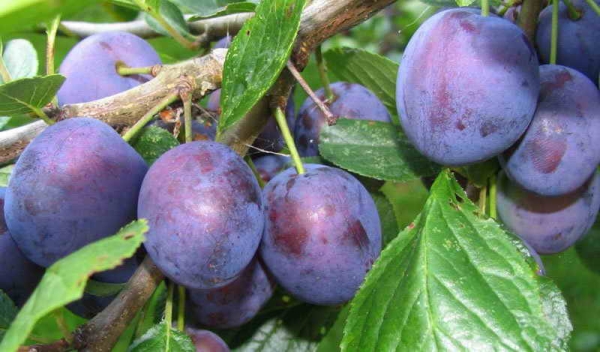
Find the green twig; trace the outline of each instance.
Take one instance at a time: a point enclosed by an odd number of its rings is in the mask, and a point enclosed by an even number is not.
[[[42,109],[31,106],[30,108],[31,108],[35,115],[43,120],[46,124],[51,125],[55,123],[55,121],[50,118]]]
[[[58,15],[47,25],[46,32],[47,39],[46,52],[46,74],[51,75],[55,73],[55,41],[58,28],[60,21],[60,15]],[[56,94],[52,99],[52,104],[55,106],[59,106]]]
[[[315,53],[318,70],[325,94],[325,98],[330,102],[334,100],[334,94],[332,90],[330,85],[330,81],[327,74],[327,69],[326,64],[323,58],[322,53],[321,47],[320,45],[316,47]]]
[[[275,117],[279,126],[280,130],[288,148],[290,151],[291,157],[297,170],[298,174],[304,174],[305,170],[291,134],[284,114],[281,108],[278,107],[275,111]]]
[[[567,8],[568,14],[568,16],[570,19],[575,21],[580,19],[581,18],[581,14],[580,10],[575,7],[571,1],[572,0],[563,0],[563,2]]]
[[[129,67],[125,65],[117,65],[117,73],[122,76],[141,74],[152,74],[153,66],[145,67]]]
[[[600,6],[593,0],[586,0],[586,1],[588,4],[594,11],[599,17],[600,15]]]
[[[185,142],[187,143],[192,142],[192,95],[188,93],[182,93],[181,97],[183,101],[184,111],[185,136]]]
[[[71,333],[65,320],[61,309],[57,309],[53,311],[54,318],[65,340],[70,344],[73,342],[73,336]]]
[[[167,106],[175,101],[179,98],[179,94],[173,93],[164,98],[156,105],[149,111],[137,122],[121,137],[128,142],[152,119],[154,115],[158,113],[162,110]]]
[[[489,0],[481,0],[481,15],[484,16],[489,16],[490,11],[489,10]]]
[[[246,155],[245,158],[245,160],[248,165],[252,171],[259,184],[260,187],[264,189],[265,183],[252,160],[250,156]]]
[[[551,39],[550,58],[549,63],[553,65],[557,64],[556,63],[557,55],[558,29],[559,0],[552,0],[552,14],[551,35]]]
[[[489,213],[490,217],[496,219],[497,217],[496,201],[497,197],[497,180],[496,176],[491,176],[489,179],[489,191],[490,195],[489,200]]]
[[[178,330],[183,331],[185,330],[185,308],[186,294],[185,287],[181,285],[178,285],[178,305],[177,326]]]
[[[484,187],[480,189],[478,204],[481,212],[483,214],[487,213],[486,212],[487,192],[487,187]]]
[[[166,338],[165,352],[168,352],[169,350],[172,319],[173,307],[174,284],[171,280],[168,284],[168,290],[166,302],[165,306]]]

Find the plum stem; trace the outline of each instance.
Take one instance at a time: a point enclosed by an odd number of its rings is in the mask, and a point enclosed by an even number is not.
[[[154,66],[144,67],[130,67],[126,65],[123,63],[119,63],[116,68],[119,75],[123,76],[141,74],[150,74],[154,76],[155,69]]]
[[[35,114],[37,116],[45,122],[46,124],[51,125],[55,123],[55,121],[50,118],[43,110],[39,108],[31,107],[31,108]]]
[[[290,72],[303,89],[313,101],[325,116],[327,121],[329,125],[335,124],[337,119],[331,112],[324,102],[319,99],[292,63],[288,60],[287,67]]]
[[[179,98],[179,93],[171,93],[165,97],[161,100],[137,122],[121,137],[128,142],[152,119],[154,115],[158,113],[162,110],[167,106]]]
[[[558,32],[558,28],[559,0],[552,0],[552,14],[551,37],[551,42],[550,55],[549,64],[556,65],[557,54]]]
[[[187,143],[192,142],[192,96],[189,92],[181,93],[181,98],[183,102],[184,110],[185,135],[185,142]]]
[[[494,175],[489,178],[488,183],[489,181],[489,194],[490,192],[489,201],[489,214],[491,218],[496,219],[497,217],[497,210],[496,206],[497,196],[497,187],[496,176]]]
[[[165,306],[165,312],[166,338],[165,351],[170,351],[170,337],[172,325],[173,302],[174,290],[174,286],[175,284],[171,281],[169,281],[168,286],[168,291]]]
[[[55,73],[55,62],[54,58],[55,50],[55,41],[58,28],[60,21],[60,15],[58,15],[47,25],[46,34],[47,38],[46,51],[46,74],[51,75]],[[55,95],[52,100],[52,104],[55,106],[58,106],[57,96]]]
[[[586,0],[587,4],[591,7],[598,16],[600,16],[600,6],[593,0]]]
[[[264,189],[265,183],[252,160],[250,156],[246,154],[245,159],[245,160],[248,165],[252,171],[259,184],[260,187]]]
[[[184,286],[180,285],[178,285],[178,305],[177,326],[178,330],[183,331],[185,330],[185,309],[186,291]]]
[[[334,94],[331,88],[329,78],[327,74],[327,69],[325,61],[322,54],[321,45],[320,45],[315,48],[315,53],[317,64],[319,74],[323,87],[327,101],[332,102],[334,99]]]
[[[481,15],[486,17],[489,16],[490,11],[489,8],[489,0],[481,0]]]
[[[571,0],[563,0],[563,2],[567,8],[568,14],[569,19],[576,21],[580,19],[581,17],[581,12],[578,8],[574,6]]]
[[[275,116],[284,140],[290,151],[291,157],[297,170],[298,174],[304,174],[305,170],[298,152],[292,136],[289,129],[285,116],[281,108],[279,106],[275,111]]]
[[[522,28],[530,42],[533,43],[535,42],[535,36],[538,20],[539,14],[543,7],[543,0],[524,0],[522,4],[521,9],[517,18],[517,22],[518,26]]]
[[[73,336],[70,331],[63,315],[62,308],[60,308],[53,311],[53,315],[59,329],[65,340],[70,344],[73,342]]]
[[[487,195],[487,187],[485,186],[480,190],[479,194],[479,198],[478,203],[481,213],[484,214],[486,213]]]

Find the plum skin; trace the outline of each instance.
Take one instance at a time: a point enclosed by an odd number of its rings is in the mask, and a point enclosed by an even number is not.
[[[379,99],[369,90],[363,86],[355,83],[340,82],[336,82],[329,85],[335,97],[333,102],[326,102],[333,115],[351,119],[369,120],[387,122],[391,122],[391,118],[387,109]],[[327,122],[325,116],[322,112],[310,98],[307,98],[299,110],[294,129],[294,133],[295,143],[301,157],[319,156],[318,145],[321,131]],[[315,92],[318,98],[324,101],[326,99],[324,89],[322,88]]]
[[[274,281],[270,278],[262,264],[259,260],[255,259],[249,265],[234,281],[222,287],[208,290],[190,290],[189,295],[194,317],[202,325],[214,328],[227,329],[241,326],[251,320],[271,297],[275,286]]]
[[[147,219],[150,227],[145,245],[149,255],[164,274],[177,283],[191,289],[207,289],[222,286],[235,279],[252,260],[259,244],[264,225],[263,206],[260,188],[251,170],[243,160],[228,147],[212,141],[198,141],[184,144],[172,149],[160,157],[151,167],[143,182],[138,203],[138,217]]]
[[[428,158],[443,165],[458,166],[479,162],[495,157],[516,142],[530,123],[536,107],[539,90],[539,66],[536,54],[522,30],[510,22],[494,16],[482,17],[476,10],[462,9],[453,9],[440,12],[424,22],[411,39],[405,50],[398,74],[396,98],[397,107],[405,133],[414,146]]]
[[[510,181],[504,172],[501,172],[498,177],[497,207],[499,219],[513,232],[524,240],[539,254],[551,254],[563,251],[570,247],[588,231],[594,222],[600,207],[600,173],[596,172],[586,183],[574,192],[559,197],[543,197],[522,188],[517,184]]]
[[[600,160],[600,147],[596,142],[600,137],[600,92],[586,76],[571,68],[557,65],[542,65],[540,69],[541,81],[541,88],[538,106],[531,124],[519,143],[499,157],[499,161],[509,177],[527,190],[546,196],[556,196],[566,194],[574,191],[587,181],[594,172]]]
[[[121,62],[131,67],[144,67],[156,65],[161,63],[160,58],[152,46],[142,39],[132,34],[124,32],[107,32],[93,35],[88,37],[75,45],[67,55],[60,66],[59,73],[66,77],[66,81],[57,93],[59,105],[81,103],[96,100],[122,92],[132,88],[151,79],[151,75],[138,75],[122,76],[117,73],[116,69],[117,63]]]
[[[560,2],[559,6],[557,58],[555,63],[573,68],[584,74],[597,86],[600,73],[600,46],[597,39],[600,35],[600,18],[587,3],[585,0],[574,0],[573,5],[580,11],[581,16],[578,20],[574,21],[569,18],[568,11],[564,3]],[[550,53],[552,18],[552,5],[543,9],[540,14],[536,36],[536,42],[541,60],[545,63],[549,63]]]
[[[196,329],[191,328],[187,327],[185,331],[190,337],[196,348],[196,352],[230,352],[228,345],[216,334],[208,330]]]
[[[263,192],[266,206],[266,225],[260,249],[260,254],[269,270],[274,276],[277,282],[291,294],[302,301],[319,305],[335,305],[343,303],[351,299],[381,251],[381,227],[378,213],[372,198],[362,184],[345,171],[322,165],[305,164],[306,174],[298,175],[293,167],[279,174],[266,185]]]
[[[114,234],[123,226],[135,219],[138,194],[147,166],[141,156],[118,135],[111,127],[96,119],[80,117],[59,122],[46,129],[27,146],[16,164],[6,193],[5,214],[7,224],[13,238],[26,257],[39,265],[47,267],[63,257],[90,243]]]
[[[29,297],[41,279],[44,273],[44,269],[30,261],[23,255],[7,230],[6,224],[4,220],[4,201],[6,188],[0,186],[0,289],[11,298],[18,307],[22,306]]]

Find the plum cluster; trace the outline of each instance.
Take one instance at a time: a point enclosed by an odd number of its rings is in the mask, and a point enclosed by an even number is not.
[[[207,138],[180,145],[165,153],[149,167],[137,152],[112,128],[99,120],[82,116],[58,122],[46,129],[28,145],[16,163],[8,188],[0,191],[3,216],[0,220],[0,288],[19,304],[24,302],[37,284],[45,268],[82,247],[112,234],[134,219],[147,219],[150,228],[143,249],[170,280],[188,289],[189,310],[199,325],[211,328],[234,328],[251,320],[271,297],[277,284],[299,300],[320,305],[338,305],[351,300],[381,250],[381,226],[375,203],[363,185],[349,173],[329,166],[305,164],[306,172],[301,174],[289,166],[289,158],[281,155],[263,155],[256,159],[256,176],[245,161],[230,148],[214,141],[216,124],[194,126]],[[158,56],[145,41],[128,33],[106,33],[88,37],[70,51],[59,70],[67,79],[59,93],[59,104],[72,104],[99,99],[122,92],[150,79],[144,75],[123,76],[118,73],[119,66],[152,66],[160,63]],[[329,104],[334,113],[347,117],[389,121],[390,117],[382,103],[370,92],[360,85],[339,82],[332,86],[336,96]],[[302,108],[300,127],[295,128],[311,142],[305,146],[315,151],[319,132],[326,120],[307,101]],[[114,297],[85,296],[67,307],[77,314],[89,318],[105,308]],[[280,151],[285,144],[274,118],[270,119],[255,145],[263,151]],[[115,269],[93,275],[95,281],[110,283],[125,283],[138,266],[138,259],[131,258]],[[194,343],[210,350],[229,350],[224,343],[207,331],[190,330]],[[219,91],[215,91],[208,102],[208,108],[219,114]],[[290,126],[295,124],[294,104],[291,98],[286,112]],[[173,127],[159,120],[155,124],[168,130]],[[267,183],[261,190],[257,176]]]
[[[509,229],[518,235],[539,253],[546,254],[560,252],[571,246],[586,233],[594,222],[600,206],[597,167],[600,162],[600,147],[596,141],[600,138],[600,91],[591,79],[598,79],[598,45],[594,41],[600,32],[600,20],[584,2],[577,2],[584,10],[578,22],[570,20],[563,5],[561,9],[559,43],[558,62],[565,65],[540,65],[535,50],[521,30],[513,23],[519,13],[516,8],[507,16],[510,21],[494,16],[485,17],[471,9],[453,9],[440,12],[426,21],[410,40],[403,57],[397,80],[397,105],[404,131],[418,150],[433,161],[450,166],[468,165],[498,157],[503,170],[499,177],[497,206],[499,217]],[[537,40],[540,56],[546,61],[548,56],[551,8],[541,12]]]

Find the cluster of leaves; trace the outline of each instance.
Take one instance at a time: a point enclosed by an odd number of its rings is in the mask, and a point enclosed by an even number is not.
[[[363,177],[387,182],[383,188],[371,190],[381,217],[385,248],[355,298],[343,308],[316,307],[296,301],[279,291],[256,318],[242,328],[219,332],[232,348],[240,351],[353,350],[488,349],[549,350],[565,349],[572,329],[561,294],[552,282],[536,274],[537,268],[520,242],[469,200],[451,172],[425,159],[409,143],[398,124],[397,114],[393,124],[343,119],[322,131],[320,149],[323,159],[310,161],[332,164]],[[145,19],[157,32],[173,36],[172,28],[185,40],[194,40],[186,21],[238,12],[256,11],[257,15],[245,25],[229,51],[225,65],[219,135],[235,126],[272,86],[288,59],[297,31],[304,0],[276,0],[256,5],[256,1],[112,0],[116,4],[144,12]],[[88,246],[52,266],[28,303],[19,313],[7,297],[0,292],[0,350],[13,350],[24,342],[49,313],[81,297],[88,277],[95,272],[109,269],[133,254],[142,241],[147,227],[142,220],[126,227],[119,234]],[[36,114],[52,100],[64,78],[58,75],[38,76],[37,53],[25,42],[8,42],[3,57],[12,80],[0,86],[0,115],[15,117],[29,113]],[[358,83],[370,88],[395,115],[395,80],[399,64],[382,56],[360,49],[334,48],[325,52],[330,72],[340,80]],[[162,320],[166,286],[161,285],[123,336],[123,348],[138,351],[162,349],[193,351],[190,339]],[[16,14],[36,6],[40,8],[28,15],[28,24],[41,22],[66,9],[75,12],[81,8],[80,2],[61,0],[60,11],[40,0],[29,0],[16,7],[0,7],[0,32],[23,26],[23,19],[15,20]],[[403,231],[406,211],[394,192],[396,183],[419,182],[420,177],[437,176],[424,207],[411,212],[420,212]],[[166,131],[154,127],[145,129],[132,144],[149,164],[179,142]],[[479,185],[496,166],[487,166],[461,171]],[[564,263],[557,256],[550,261],[549,275],[561,270]],[[0,186],[6,184],[11,166],[0,169]],[[576,288],[566,292],[568,303],[574,304]],[[558,280],[560,287],[577,287],[577,283]],[[584,280],[600,282],[590,272]],[[0,125],[11,120],[0,117]],[[573,262],[571,250],[566,256]]]

